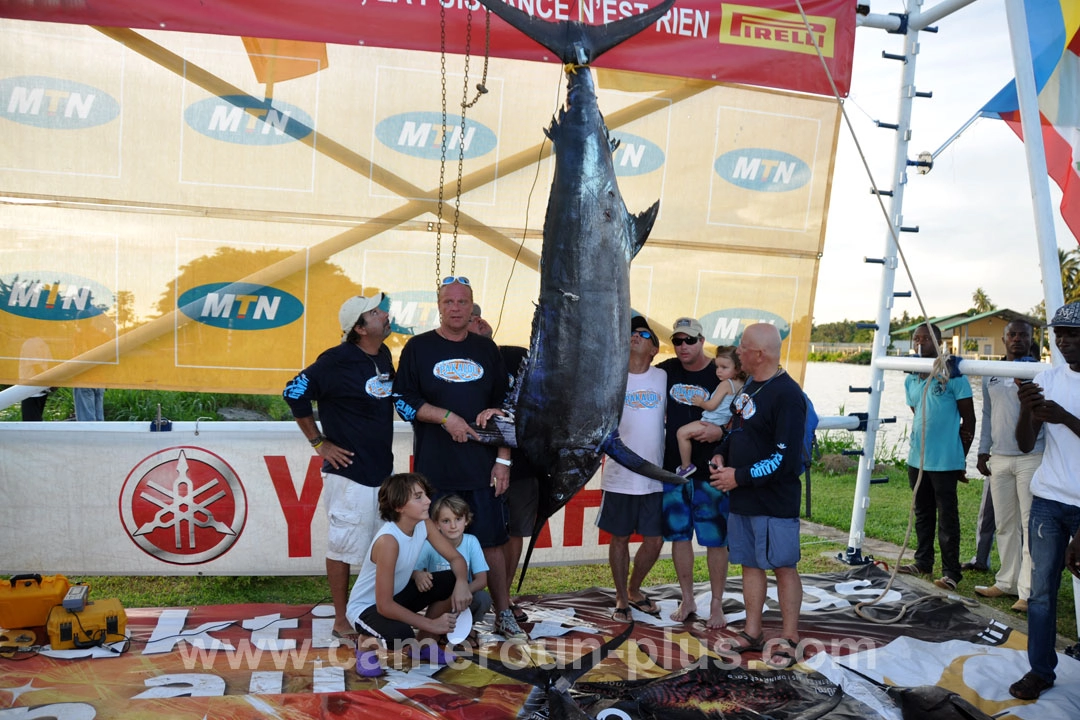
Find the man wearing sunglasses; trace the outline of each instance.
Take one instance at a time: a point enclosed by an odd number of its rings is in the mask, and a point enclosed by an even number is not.
[[[392,382],[394,371],[391,354],[383,341],[390,335],[389,298],[382,293],[349,298],[340,308],[338,318],[344,337],[286,385],[283,395],[302,433],[323,461],[324,502],[328,515],[327,577],[335,612],[334,637],[345,637],[357,635],[345,615],[351,566],[361,566],[379,525],[378,492],[381,482],[393,472],[393,415]],[[315,422],[313,403],[317,403],[322,431]]]
[[[671,614],[671,619],[681,623],[692,620],[698,613],[693,590],[694,551],[692,541],[696,531],[698,543],[705,547],[712,594],[708,628],[719,628],[726,624],[722,609],[722,600],[728,565],[727,532],[727,496],[709,486],[708,463],[713,445],[720,440],[722,431],[718,426],[706,425],[692,439],[692,462],[697,467],[685,485],[666,486],[663,498],[664,539],[672,542],[672,555],[682,598],[679,608]],[[719,383],[713,360],[704,354],[704,329],[697,319],[682,316],[674,322],[671,340],[677,357],[661,362],[658,367],[667,373],[667,400],[664,468],[673,472],[681,465],[677,436],[678,428],[701,419],[702,409],[693,404],[693,397],[709,398]]]
[[[492,340],[469,331],[474,304],[473,290],[467,277],[444,277],[437,290],[440,326],[410,339],[402,350],[394,389],[398,414],[413,425],[415,470],[425,476],[437,490],[436,498],[451,494],[462,496],[475,515],[468,529],[479,541],[488,565],[488,583],[495,611],[495,631],[507,638],[527,638],[511,612],[505,554],[508,541],[506,498],[512,461],[510,448],[491,446],[469,441],[480,437],[469,425],[470,421],[484,427],[493,415],[503,413],[500,409],[508,388],[507,373],[498,347]]]

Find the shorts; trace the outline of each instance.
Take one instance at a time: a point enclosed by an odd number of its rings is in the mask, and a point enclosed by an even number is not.
[[[727,521],[729,508],[729,499],[727,494],[714,488],[706,481],[694,478],[681,485],[665,485],[663,496],[663,536],[665,541],[691,541],[696,533],[698,543],[705,547],[725,547],[728,543]]]
[[[662,503],[662,493],[658,492],[641,495],[626,494],[617,492],[604,491],[596,523],[598,527],[616,537],[628,537],[636,532],[643,537],[661,537],[663,530],[663,524],[661,519]]]
[[[531,537],[534,528],[537,512],[539,493],[539,486],[538,479],[534,476],[530,477],[511,478],[508,489],[505,494],[509,512],[509,535],[516,537]]]
[[[358,567],[362,565],[369,552],[375,533],[383,523],[378,511],[378,487],[368,487],[342,476],[330,473],[323,473],[324,502],[328,517],[328,537],[326,557],[331,560],[339,561]]]
[[[476,536],[481,548],[500,547],[508,542],[509,538],[507,531],[507,512],[506,493],[496,498],[493,488],[486,487],[478,490],[437,491],[431,501],[450,495],[456,495],[462,498],[469,506],[473,514],[473,519],[465,531]]]
[[[730,545],[729,562],[759,569],[770,569],[796,566],[801,557],[800,538],[800,522],[798,518],[780,518],[765,516],[747,516],[733,513],[729,515]]]
[[[353,627],[360,632],[378,638],[382,641],[383,646],[391,650],[397,650],[400,642],[415,638],[414,628],[404,621],[387,618],[378,613],[377,605],[370,605],[361,612]],[[432,603],[449,598],[455,587],[456,579],[452,571],[441,571],[432,574],[432,587],[422,593],[417,587],[414,579],[410,578],[404,589],[394,596],[394,601],[403,607],[414,612],[419,612]]]

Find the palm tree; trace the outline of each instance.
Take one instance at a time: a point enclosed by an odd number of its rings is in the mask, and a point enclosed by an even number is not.
[[[976,315],[991,311],[997,308],[992,302],[982,287],[978,287],[971,297],[974,304],[973,309]]]
[[[1080,248],[1074,248],[1068,251],[1058,248],[1059,263],[1061,268],[1061,278],[1065,304],[1080,300]]]

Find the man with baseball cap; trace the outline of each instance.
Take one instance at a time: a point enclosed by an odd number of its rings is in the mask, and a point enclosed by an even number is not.
[[[1021,452],[1031,452],[1040,429],[1045,429],[1045,447],[1041,464],[1032,477],[1030,488],[1032,497],[1028,531],[1032,566],[1031,593],[1028,603],[1028,658],[1031,670],[1008,688],[1011,695],[1022,700],[1033,700],[1052,687],[1056,678],[1056,608],[1063,567],[1080,578],[1080,484],[1076,479],[1075,462],[1080,456],[1080,301],[1060,307],[1049,324],[1054,332],[1055,343],[1066,363],[1041,373],[1031,382],[1021,382],[1018,392],[1020,411],[1016,431],[1016,441]]]
[[[662,502],[663,484],[634,472],[614,461],[605,461],[601,480],[602,500],[596,526],[612,535],[608,552],[616,595],[616,605],[611,618],[620,622],[631,622],[631,606],[647,614],[659,614],[658,606],[640,589],[644,579],[655,564],[663,545]],[[659,348],[659,341],[643,316],[634,316],[631,321],[629,371],[619,433],[626,447],[651,463],[661,464],[664,450],[664,421],[666,405],[666,373],[651,364]],[[630,570],[629,540],[635,532],[643,537],[643,542],[635,554],[632,574]]]
[[[333,635],[338,638],[357,635],[345,615],[351,566],[361,566],[380,522],[378,508],[379,484],[393,472],[393,414],[392,381],[395,374],[390,351],[383,341],[390,335],[389,298],[379,291],[371,296],[355,296],[343,302],[337,319],[344,335],[341,342],[321,353],[315,362],[286,384],[283,394],[302,433],[323,461],[324,498],[328,516],[327,577],[335,612]],[[315,422],[312,403],[317,403],[322,431]]]
[[[682,597],[681,605],[671,616],[672,621],[687,622],[694,618],[698,610],[693,593],[693,573],[694,553],[692,540],[696,531],[698,543],[705,547],[711,590],[710,614],[706,623],[709,628],[723,627],[726,623],[722,609],[723,592],[728,567],[727,527],[728,497],[709,484],[709,462],[712,448],[723,437],[720,426],[706,425],[692,437],[692,459],[697,468],[684,485],[666,485],[663,501],[664,539],[672,542],[672,556]],[[714,361],[704,353],[704,331],[700,321],[690,317],[680,317],[673,323],[671,341],[677,356],[660,363],[658,367],[667,373],[667,399],[664,468],[673,472],[681,465],[677,432],[683,425],[701,419],[702,409],[693,404],[693,397],[709,398],[719,384]]]

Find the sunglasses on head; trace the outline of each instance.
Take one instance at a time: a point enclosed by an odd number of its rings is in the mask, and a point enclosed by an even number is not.
[[[695,336],[689,336],[682,338],[672,338],[671,343],[672,341],[673,346],[678,347],[684,344],[689,345],[695,345],[699,341],[699,337]]]
[[[631,332],[632,336],[636,335],[648,340],[653,338],[653,335],[649,330],[636,329]]]
[[[468,278],[464,276],[447,276],[442,279],[441,284],[443,286],[452,284],[457,283],[469,286],[470,282]]]

